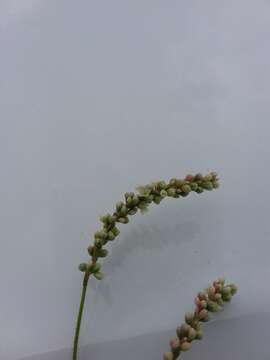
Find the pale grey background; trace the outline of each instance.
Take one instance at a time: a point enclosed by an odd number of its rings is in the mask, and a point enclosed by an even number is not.
[[[129,226],[122,226],[122,233],[104,266],[106,280],[92,284],[88,294],[81,340],[82,345],[123,339],[145,334],[156,339],[153,334],[164,333],[153,344],[159,343],[158,354],[165,350],[172,330],[181,320],[185,311],[191,308],[194,294],[216,276],[225,275],[240,285],[240,294],[221,317],[222,321],[209,325],[209,346],[211,331],[220,335],[228,323],[237,330],[235,317],[247,332],[236,334],[241,340],[234,355],[225,351],[219,336],[219,345],[226,357],[240,359],[239,349],[243,350],[243,359],[269,358],[270,350],[254,345],[251,352],[249,338],[254,332],[259,334],[258,339],[269,339],[270,331],[267,321],[263,322],[263,312],[269,311],[270,293],[269,233],[270,183],[269,161],[270,1],[233,0],[137,1],[1,0],[0,5],[0,154],[1,160],[0,212],[1,220],[0,283],[0,359],[15,360],[32,354],[67,348],[71,345],[81,283],[81,275],[77,270],[78,263],[88,258],[85,250],[97,226],[99,215],[111,210],[125,191],[133,190],[136,185],[154,180],[186,175],[190,172],[216,170],[221,174],[222,186],[219,191],[177,201],[169,200],[152,209],[146,216],[135,216]],[[201,352],[194,349],[186,357],[192,359]],[[160,356],[153,352],[149,359]]]

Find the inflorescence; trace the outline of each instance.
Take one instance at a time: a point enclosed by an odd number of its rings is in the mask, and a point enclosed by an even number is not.
[[[196,307],[194,313],[185,313],[185,323],[178,327],[176,331],[177,337],[174,337],[170,342],[171,351],[165,353],[163,359],[166,360],[174,360],[178,358],[181,353],[190,349],[192,341],[202,339],[203,335],[200,322],[207,322],[209,319],[209,312],[217,312],[222,310],[225,303],[230,301],[232,297],[237,291],[237,287],[233,284],[225,285],[225,279],[218,279],[207,289],[203,292],[199,292],[195,300]]]
[[[176,198],[185,197],[192,192],[201,193],[205,190],[212,190],[219,187],[218,178],[217,174],[214,171],[204,176],[201,174],[187,175],[184,180],[173,178],[167,183],[163,181],[154,182],[144,186],[139,186],[137,189],[138,193],[130,192],[125,193],[124,200],[116,204],[116,208],[113,214],[107,214],[99,218],[103,224],[103,228],[94,234],[94,243],[88,247],[88,252],[91,257],[90,263],[81,263],[78,269],[88,275],[93,274],[98,280],[102,279],[104,275],[101,271],[101,265],[98,261],[99,258],[105,258],[108,254],[108,250],[103,248],[109,241],[112,241],[119,235],[120,231],[116,225],[118,223],[127,224],[129,221],[129,216],[136,214],[139,210],[143,213],[147,211],[148,207],[151,203],[159,204],[166,197]]]

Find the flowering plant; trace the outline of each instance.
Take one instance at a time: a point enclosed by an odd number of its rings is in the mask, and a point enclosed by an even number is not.
[[[79,270],[84,273],[82,291],[80,305],[78,313],[73,346],[73,360],[77,360],[79,335],[87,287],[90,276],[95,277],[98,281],[104,277],[99,259],[108,256],[108,250],[104,248],[107,243],[114,240],[121,233],[116,223],[125,224],[129,223],[129,217],[135,214],[139,211],[145,213],[151,203],[159,204],[165,197],[180,198],[188,196],[192,191],[198,194],[202,193],[206,190],[210,191],[219,187],[218,177],[215,172],[211,172],[204,176],[199,173],[195,175],[188,175],[183,179],[172,178],[168,183],[164,181],[153,182],[143,186],[139,186],[136,193],[132,192],[125,193],[124,200],[117,203],[113,214],[109,214],[99,217],[103,225],[101,229],[94,234],[94,242],[88,248],[88,252],[90,256],[90,261],[79,264]],[[186,341],[181,343],[181,349],[188,346]],[[165,359],[171,359],[169,354]],[[173,352],[174,357],[177,352]]]

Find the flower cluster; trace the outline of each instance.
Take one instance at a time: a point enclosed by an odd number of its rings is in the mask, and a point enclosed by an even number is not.
[[[215,312],[223,310],[224,303],[230,301],[232,297],[237,291],[237,287],[233,284],[225,285],[225,279],[218,279],[207,289],[203,292],[199,292],[195,300],[196,308],[194,312],[185,314],[185,323],[178,327],[176,331],[177,337],[171,339],[170,343],[171,351],[165,353],[163,359],[166,360],[176,360],[180,355],[180,353],[190,349],[192,341],[202,339],[203,335],[200,322],[207,322],[209,319],[209,312]]]
[[[149,205],[152,203],[158,204],[166,197],[176,198],[185,197],[191,192],[201,193],[205,190],[212,190],[219,187],[218,178],[217,174],[214,171],[204,176],[202,174],[188,175],[183,179],[179,179],[173,178],[167,183],[163,181],[154,182],[144,186],[139,186],[137,189],[137,193],[131,192],[125,193],[124,199],[125,200],[117,203],[114,213],[101,216],[100,219],[103,224],[103,228],[94,234],[94,243],[88,247],[88,252],[91,257],[91,261],[88,263],[81,263],[79,266],[79,270],[88,274],[92,274],[99,280],[103,278],[103,274],[100,270],[102,266],[97,262],[99,258],[103,258],[108,255],[108,251],[103,248],[109,241],[113,241],[120,233],[116,223],[128,224],[129,220],[129,216],[136,214],[139,209],[143,213],[147,211]]]

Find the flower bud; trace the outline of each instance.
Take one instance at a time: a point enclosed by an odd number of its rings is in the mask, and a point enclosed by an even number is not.
[[[185,319],[186,323],[190,325],[190,323],[191,325],[194,318],[194,314],[189,312],[188,311],[185,315]]]
[[[222,292],[221,290],[222,295],[231,295],[231,288],[229,286],[225,286],[222,290]]]
[[[96,263],[89,264],[89,271],[94,274],[95,273],[99,271],[101,267],[101,265],[99,263],[95,262]]]
[[[124,205],[120,208],[122,209],[118,212],[122,215],[125,216],[127,214],[127,210],[128,211],[126,206]]]
[[[199,340],[201,340],[203,337],[203,331],[202,330],[198,330],[196,335],[196,339]]]
[[[212,174],[210,173],[206,175],[205,175],[203,179],[205,182],[211,182],[212,178]]]
[[[202,292],[199,292],[198,294],[198,298],[201,300],[207,300],[207,296],[206,293]]]
[[[115,239],[115,235],[113,231],[109,231],[108,234],[108,238],[111,242],[112,241]]]
[[[86,263],[82,263],[78,265],[80,266],[78,267],[81,272],[85,272],[87,269],[87,264]]]
[[[196,182],[192,182],[191,184],[190,182],[190,187],[192,191],[196,191],[198,187],[198,184]]]
[[[222,295],[220,293],[216,293],[214,296],[214,300],[217,301],[221,299],[222,299]]]
[[[124,204],[123,202],[118,202],[116,205],[116,210],[119,212]]]
[[[139,199],[137,195],[134,195],[133,199],[133,203],[135,206],[139,203]]]
[[[220,186],[218,181],[213,181],[212,185],[213,183],[213,186],[214,189],[220,188],[218,187]]]
[[[103,258],[107,256],[108,254],[108,250],[106,249],[99,249],[97,252],[97,256],[101,258]]]
[[[95,247],[92,245],[90,245],[87,249],[90,256],[93,256],[95,251]]]
[[[120,234],[120,230],[116,227],[113,227],[111,231],[112,231],[115,236],[115,237],[119,235]]]
[[[110,218],[110,214],[105,214],[107,215],[100,216],[100,221],[104,223],[104,224],[108,223],[108,222]]]
[[[167,191],[168,196],[173,197],[171,196],[175,196],[176,192],[176,189],[174,188],[169,188]]]
[[[210,191],[213,190],[213,185],[210,181],[206,181],[208,182],[205,182],[202,184],[203,188]]]
[[[162,197],[160,196],[154,196],[154,199],[153,200],[155,204],[160,204],[160,203],[162,199]]]
[[[160,195],[163,199],[164,198],[167,196],[167,191],[163,189],[163,190],[160,191]]]
[[[214,287],[212,286],[211,285],[208,289],[208,296],[213,297],[215,296],[216,291]]]
[[[203,175],[201,173],[197,173],[194,178],[195,181],[201,181],[203,179]]]
[[[133,205],[133,201],[131,197],[129,196],[126,201],[126,202],[128,206],[132,206]]]
[[[237,286],[233,284],[229,284],[228,286],[229,286],[231,290],[231,294],[233,295],[236,294],[237,290],[238,290]]]
[[[205,300],[201,300],[199,305],[201,309],[206,309],[207,307],[207,301]]]
[[[98,272],[93,274],[96,279],[98,280],[102,280],[104,278],[104,274],[102,272]]]
[[[182,186],[181,189],[184,193],[189,193],[191,190],[190,186],[186,184]]]
[[[207,321],[208,319],[208,311],[206,309],[202,309],[199,313],[198,315],[198,319],[201,321]]]
[[[186,341],[187,342],[183,342],[180,346],[180,350],[183,351],[188,351],[190,349],[191,345],[191,343],[190,343]]]
[[[171,338],[170,344],[171,350],[174,354],[179,353],[180,349],[180,343],[178,339],[179,338],[173,338],[172,340]]]
[[[174,356],[172,352],[166,352],[163,357],[163,360],[174,360]]]
[[[137,208],[133,207],[135,208],[133,208],[128,211],[128,215],[133,215],[137,213]]]
[[[176,331],[177,333],[178,338],[181,339],[186,336],[187,336],[188,333],[191,327],[189,326],[191,325],[186,324],[182,324],[182,325],[178,327]]]
[[[227,295],[223,295],[222,298],[224,301],[229,302],[231,300],[232,296],[233,295],[229,294]]]
[[[177,181],[177,179],[176,178],[172,178],[169,182],[169,185],[174,186],[176,185]]]
[[[122,223],[123,224],[127,224],[129,221],[128,217],[120,217],[119,219],[118,217],[118,222]]]
[[[98,238],[97,237],[94,241],[95,246],[100,249],[101,247],[102,249],[103,244],[103,240]]]
[[[191,182],[193,181],[194,177],[193,175],[189,174],[188,174],[185,178],[186,181]]]
[[[195,339],[197,334],[196,330],[195,330],[192,328],[191,328],[188,333],[188,340],[191,341]]]
[[[225,278],[219,278],[217,281],[223,286],[224,286],[225,282]]]
[[[207,304],[207,309],[211,312],[215,312],[219,311],[219,307],[217,303],[214,302],[209,300]]]
[[[199,194],[203,192],[204,190],[202,187],[198,186],[196,190],[195,189],[196,193],[200,193]]]

